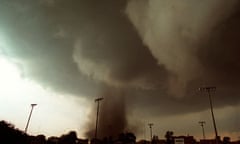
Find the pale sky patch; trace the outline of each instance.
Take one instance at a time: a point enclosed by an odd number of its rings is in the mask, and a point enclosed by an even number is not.
[[[0,68],[1,66],[0,77],[1,81],[0,82],[0,103],[1,101],[0,107],[3,111],[0,112],[0,119],[7,120],[12,123],[21,130],[25,129],[26,124],[29,114],[31,108],[29,104],[34,103],[39,104],[34,108],[28,130],[28,133],[35,135],[42,133],[48,136],[55,135],[61,136],[61,134],[69,132],[70,130],[74,130],[78,132],[79,136],[83,136],[82,129],[84,128],[84,124],[87,120],[87,116],[90,111],[89,107],[89,103],[84,98],[80,97],[66,95],[53,92],[51,90],[45,89],[33,82],[26,80],[21,77],[20,72],[14,64],[12,64],[2,57],[0,57]]]

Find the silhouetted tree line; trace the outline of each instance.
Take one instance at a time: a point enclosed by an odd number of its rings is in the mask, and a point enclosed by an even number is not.
[[[0,144],[88,144],[88,139],[78,139],[77,137],[77,133],[74,131],[70,131],[70,132],[59,137],[53,137],[53,136],[46,139],[47,138],[43,135],[31,136],[20,130],[15,128],[14,125],[2,120],[1,122],[0,120]],[[120,134],[119,134],[118,138],[113,139],[112,137],[106,137],[102,139],[93,139],[91,140],[91,144],[135,144],[136,142],[136,138],[134,134],[132,133],[122,133]]]
[[[54,137],[54,136],[46,138],[44,135],[31,136],[20,130],[15,128],[14,125],[9,123],[5,121],[0,121],[0,144],[88,144],[89,140],[87,139],[81,139],[77,138],[77,133],[74,131],[70,131],[69,133],[61,135],[60,137]],[[114,138],[110,136],[102,139],[94,139],[90,140],[90,144],[136,144],[136,136],[132,133],[128,132],[126,133],[122,133],[117,136],[119,137],[114,137]],[[143,141],[139,141],[138,144],[175,144],[174,139],[175,137],[173,131],[167,131],[165,135],[165,140],[159,140],[157,136],[153,136],[152,141],[148,141],[144,140]],[[235,142],[231,142],[229,137],[223,137],[223,138],[222,142],[220,139],[219,144],[239,144],[240,142],[240,141]],[[195,144],[197,143],[193,136],[186,136],[188,137],[182,136],[186,138],[190,138],[189,140],[187,139],[184,140],[186,144]],[[204,140],[199,144],[205,144],[214,143],[215,141],[208,140]]]
[[[113,138],[112,136],[101,138],[103,139],[91,139],[90,143],[93,144],[136,144],[136,136],[132,133],[129,132],[125,133],[121,133],[117,136],[119,137]]]
[[[19,130],[14,128],[14,125],[11,124],[6,122],[7,121],[0,121],[0,143],[5,143],[14,144],[25,143],[29,144],[28,137],[30,137],[23,132]]]

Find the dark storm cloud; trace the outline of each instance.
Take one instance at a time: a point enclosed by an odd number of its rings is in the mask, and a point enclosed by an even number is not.
[[[35,80],[39,82],[45,87],[57,90],[58,91],[70,93],[78,95],[82,93],[87,94],[91,93],[88,87],[92,87],[97,88],[94,82],[89,81],[87,78],[82,76],[79,72],[75,64],[72,59],[73,48],[72,45],[73,41],[70,36],[60,35],[60,29],[57,24],[53,22],[51,17],[49,17],[45,11],[41,2],[31,2],[26,0],[21,2],[5,1],[1,1],[1,34],[4,35],[7,40],[7,43],[3,50],[7,55],[11,57],[13,61],[22,65],[23,74],[27,79],[31,79]]]
[[[150,1],[143,1],[133,0],[128,3],[127,10],[130,19],[137,29],[143,41],[148,47],[153,55],[158,61],[158,63],[163,65],[175,76],[170,77],[169,82],[170,92],[176,95],[184,94],[185,89],[190,81],[196,79],[204,77],[206,73],[209,73],[205,66],[201,60],[202,58],[197,57],[198,53],[207,45],[209,45],[209,41],[204,47],[202,44],[209,40],[215,31],[216,27],[222,24],[222,21],[226,20],[230,15],[234,13],[237,2],[236,0],[232,0],[227,2],[214,0],[209,1],[205,0],[200,2],[185,0],[180,2],[175,0],[169,1],[158,1],[154,0]],[[211,48],[207,48],[211,51]],[[207,58],[206,61],[210,61]]]
[[[96,96],[109,89],[117,89],[124,92],[124,97],[127,102],[123,104],[129,108],[135,108],[150,115],[159,115],[194,112],[208,108],[207,98],[197,91],[198,86],[209,85],[217,86],[215,104],[219,107],[238,104],[239,74],[240,70],[239,61],[239,18],[239,5],[236,1],[220,2],[215,0],[198,2],[185,0],[181,2],[174,1],[149,1],[123,0],[119,1],[105,0],[100,1],[92,0],[72,0],[66,1],[62,0],[20,1],[7,1],[1,0],[0,11],[1,22],[0,31],[8,40],[8,46],[3,49],[14,62],[21,64],[25,77],[37,81],[42,85],[58,91],[80,95]],[[125,111],[123,111],[123,124],[125,120]],[[123,105],[114,103],[117,108]]]
[[[5,2],[10,7],[22,8],[24,4],[25,10],[9,12],[7,8],[4,15],[6,20],[5,28],[9,40],[11,40],[10,46],[4,49],[12,59],[13,61],[22,65],[25,77],[37,81],[45,87],[54,89],[54,90],[77,95],[84,95],[97,96],[111,92],[104,92],[113,89],[112,87],[116,87],[116,93],[118,101],[115,101],[112,93],[109,97],[109,101],[103,108],[105,113],[101,113],[100,122],[100,126],[104,127],[101,132],[103,134],[115,133],[116,134],[125,129],[128,125],[125,110],[125,100],[118,91],[126,91],[122,89],[154,89],[157,87],[162,88],[167,74],[163,66],[158,65],[156,59],[152,57],[151,53],[143,44],[135,29],[128,19],[125,13],[125,9],[126,1],[113,2],[111,1],[103,1],[99,2],[93,1],[76,1],[51,1],[51,3],[44,1],[37,3],[29,4],[31,3]],[[110,131],[101,121],[108,121],[109,124],[117,128]],[[18,21],[16,26],[14,21]]]
[[[163,99],[159,95],[159,101],[164,101],[161,107],[167,105],[164,103],[170,103],[179,108],[178,110],[174,109],[165,112],[172,111],[176,112],[181,111],[197,111],[207,106],[207,104],[203,104],[207,99],[201,97],[204,96],[195,90],[200,86],[206,86],[213,85],[217,87],[217,91],[216,94],[218,98],[215,99],[216,105],[220,107],[226,105],[234,105],[239,103],[238,95],[239,81],[239,57],[236,55],[239,55],[239,29],[237,25],[239,24],[239,4],[237,1],[233,0],[227,2],[214,0],[210,1],[201,1],[201,3],[194,1],[185,0],[180,2],[176,1],[141,1],[133,0],[128,3],[127,9],[127,13],[130,19],[135,26],[144,43],[146,44],[155,58],[157,59],[158,63],[164,65],[170,74],[167,85],[169,94],[177,96],[184,96],[183,98],[175,99],[170,97]],[[158,89],[154,92],[158,93]]]

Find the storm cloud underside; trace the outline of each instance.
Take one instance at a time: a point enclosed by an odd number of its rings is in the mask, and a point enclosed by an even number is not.
[[[217,86],[217,91],[215,95],[219,98],[213,100],[216,107],[233,106],[239,104],[239,81],[240,65],[239,61],[240,31],[240,11],[239,3],[235,0],[226,1],[206,0],[200,2],[187,0],[179,2],[175,0],[168,1],[162,0],[124,0],[118,1],[104,0],[100,1],[90,0],[86,1],[82,0],[77,1],[73,0],[68,1],[60,0],[41,0],[33,2],[26,0],[20,2],[14,1],[1,0],[0,11],[0,16],[2,20],[0,32],[6,39],[7,46],[1,46],[1,52],[20,67],[24,78],[33,80],[39,83],[44,87],[63,93],[70,93],[74,95],[84,95],[91,101],[96,97],[111,93],[109,99],[112,99],[114,104],[108,108],[116,107],[121,109],[123,126],[119,129],[123,130],[128,125],[127,120],[130,116],[125,112],[135,109],[148,116],[161,115],[159,116],[196,112],[208,109],[209,105],[197,90],[199,86]],[[116,96],[124,98],[121,103],[115,103],[115,99],[111,97],[116,89]],[[107,121],[116,118],[111,116]],[[171,105],[175,106],[174,110]]]

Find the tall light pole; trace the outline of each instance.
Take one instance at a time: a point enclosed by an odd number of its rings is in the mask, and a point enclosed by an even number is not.
[[[150,139],[152,142],[152,137],[153,139],[152,134],[152,129],[153,123],[149,123],[148,126],[149,124],[150,132]]]
[[[98,119],[99,111],[99,104],[102,99],[103,101],[103,98],[99,98],[95,99],[95,102],[97,102],[97,111],[96,122],[95,135],[95,139],[97,139],[98,123]]]
[[[27,133],[27,131],[31,117],[34,106],[38,105],[36,104],[31,104],[31,109],[28,119],[25,129],[25,133]]]
[[[199,123],[202,128],[203,135],[203,139],[205,139],[205,137],[204,124],[207,122],[203,121],[199,121]]]
[[[218,136],[216,124],[214,115],[213,110],[212,102],[211,95],[210,93],[216,91],[216,87],[200,87],[199,89],[200,91],[204,91],[208,93],[208,95],[210,104],[212,119],[214,128],[216,140],[216,143],[218,143]]]
[[[146,123],[144,121],[144,140],[146,140]]]

